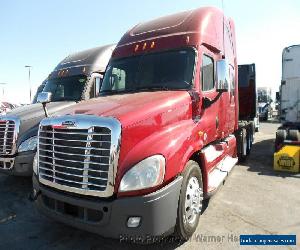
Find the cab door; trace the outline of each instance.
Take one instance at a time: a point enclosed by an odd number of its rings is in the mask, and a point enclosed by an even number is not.
[[[217,94],[215,86],[215,65],[214,54],[205,48],[203,47],[201,62],[200,73],[200,87],[202,95],[203,100],[202,101],[202,108],[201,106],[202,112],[201,119],[202,127],[206,135],[206,139],[205,144],[214,141],[216,139],[219,128],[219,107],[218,103],[213,103],[210,105],[205,105],[208,104],[217,97]]]

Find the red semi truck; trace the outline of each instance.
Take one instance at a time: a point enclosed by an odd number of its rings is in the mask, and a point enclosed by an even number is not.
[[[254,125],[247,121],[239,121],[238,73],[234,24],[232,20],[224,16],[221,10],[211,7],[206,7],[162,17],[135,26],[122,37],[113,53],[102,83],[100,97],[77,105],[61,112],[60,116],[43,119],[40,124],[37,155],[34,165],[33,188],[33,197],[39,210],[48,216],[64,223],[108,237],[138,239],[150,239],[154,236],[168,235],[174,233],[181,239],[187,240],[195,232],[201,213],[203,199],[210,197],[222,184],[240,157],[244,159],[247,154],[247,139]],[[48,98],[39,101],[45,104]]]

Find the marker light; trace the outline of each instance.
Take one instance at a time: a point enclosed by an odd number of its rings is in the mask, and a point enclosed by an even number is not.
[[[186,36],[186,43],[188,44],[190,40],[190,37],[188,36]]]
[[[143,45],[143,50],[145,50],[147,46],[147,45],[146,41]]]
[[[83,67],[82,72],[85,73],[86,71],[86,67]]]
[[[139,50],[139,45],[137,44],[136,43],[134,51],[137,52],[138,48]]]
[[[154,48],[155,44],[154,40],[153,42],[152,40],[150,47],[152,50]]]

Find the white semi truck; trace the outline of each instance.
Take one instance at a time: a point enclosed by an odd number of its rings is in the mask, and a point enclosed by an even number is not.
[[[300,78],[300,45],[295,45],[284,48],[282,55],[282,78],[279,95],[279,116],[281,124],[276,134],[275,149],[277,152],[284,144],[293,144],[300,145]]]
[[[268,87],[258,87],[257,90],[258,104],[259,118],[262,120],[266,121],[270,118],[272,118],[273,111],[272,104],[272,89]]]

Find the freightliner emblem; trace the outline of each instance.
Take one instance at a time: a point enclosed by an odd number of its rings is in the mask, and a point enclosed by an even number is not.
[[[60,125],[52,125],[52,128],[55,129],[62,129],[70,127],[76,127],[76,123],[73,121],[65,121]]]
[[[75,127],[76,125],[77,124],[73,121],[64,121],[63,123],[62,121],[62,126]]]

